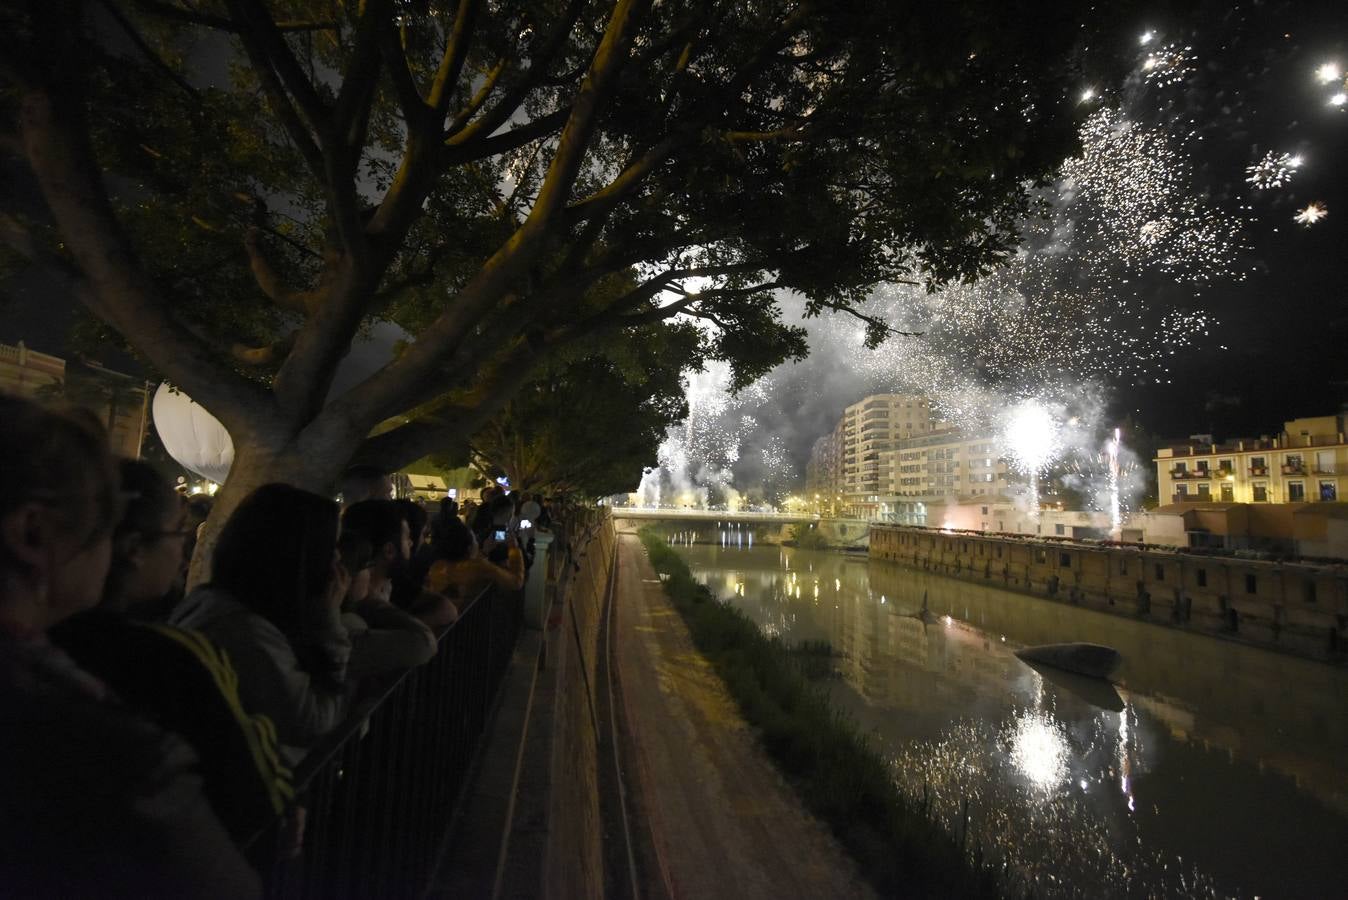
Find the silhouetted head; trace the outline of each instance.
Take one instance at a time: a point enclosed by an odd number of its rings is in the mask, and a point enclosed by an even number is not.
[[[228,591],[235,599],[291,637],[302,635],[322,608],[331,579],[338,532],[338,506],[333,500],[286,484],[275,483],[262,486],[246,497],[226,522],[216,546],[211,564],[211,585]]]

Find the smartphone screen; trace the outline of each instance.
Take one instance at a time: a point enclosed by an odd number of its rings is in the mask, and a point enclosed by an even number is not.
[[[498,541],[502,541],[506,540],[507,532],[503,529],[499,529],[494,532],[494,540]]]
[[[519,529],[522,530],[528,529],[532,526],[532,522],[528,519],[521,519],[519,523]]]

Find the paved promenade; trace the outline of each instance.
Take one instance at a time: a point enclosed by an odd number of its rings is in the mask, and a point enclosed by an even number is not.
[[[793,897],[864,898],[874,896],[825,827],[807,813],[757,743],[718,677],[693,647],[686,627],[667,599],[637,537],[628,531],[620,536],[614,636],[628,738],[623,762],[639,812],[634,828],[648,827],[653,866],[645,866],[647,897],[696,898],[788,898]]]

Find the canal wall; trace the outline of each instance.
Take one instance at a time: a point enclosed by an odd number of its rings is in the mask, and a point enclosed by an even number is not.
[[[1156,547],[1026,538],[979,532],[954,532],[911,526],[876,524],[870,528],[870,556],[933,573],[988,584],[1086,608],[1130,616],[1320,659],[1343,659],[1348,645],[1348,565],[1322,565],[1186,553]]]
[[[545,575],[543,620],[529,625],[519,639],[473,782],[441,863],[441,873],[428,897],[568,898],[605,896],[607,848],[613,827],[604,810],[606,783],[596,709],[602,709],[604,606],[609,593],[617,546],[613,521],[606,512],[580,511],[556,531],[545,561],[541,551],[534,564]]]

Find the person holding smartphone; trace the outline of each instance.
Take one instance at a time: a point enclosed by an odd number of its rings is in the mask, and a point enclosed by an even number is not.
[[[524,556],[505,525],[493,525],[486,540],[480,545],[472,529],[454,518],[437,531],[437,538],[433,547],[435,560],[430,567],[425,584],[427,590],[453,597],[461,609],[486,588],[493,586],[506,591],[518,591],[524,586]],[[492,561],[493,554],[499,550],[504,559],[500,563]]]

